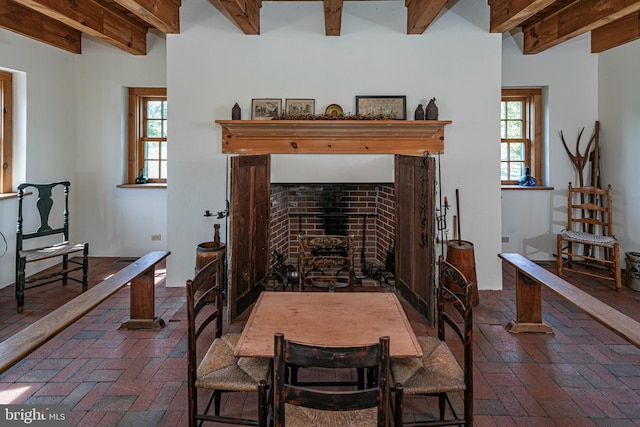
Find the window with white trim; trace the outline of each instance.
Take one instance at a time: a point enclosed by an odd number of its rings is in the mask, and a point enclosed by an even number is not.
[[[167,151],[167,103],[166,88],[129,88],[129,124],[128,183],[133,184],[141,174],[146,177],[149,183],[167,183],[167,164],[168,160]]]
[[[539,185],[541,185],[542,171],[542,105],[541,100],[542,92],[541,88],[529,88],[511,89],[502,89],[501,108],[501,182],[504,186],[517,184],[519,178],[525,174],[526,167],[530,168],[531,175],[535,177]]]

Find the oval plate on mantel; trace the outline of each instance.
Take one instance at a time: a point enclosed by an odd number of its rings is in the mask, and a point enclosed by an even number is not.
[[[330,104],[325,110],[325,115],[334,116],[339,116],[343,115],[343,110],[340,105],[336,104]]]

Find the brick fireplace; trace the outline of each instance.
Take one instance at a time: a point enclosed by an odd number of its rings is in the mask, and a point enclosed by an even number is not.
[[[290,264],[297,265],[298,251],[297,237],[300,233],[321,235],[325,234],[354,235],[354,260],[357,274],[360,274],[363,256],[366,261],[384,265],[388,252],[394,250],[395,223],[394,204],[394,185],[390,183],[326,184],[271,184],[271,213],[269,239],[270,252],[277,251],[285,256]]]
[[[362,276],[376,276],[376,265],[393,264],[394,286],[408,301],[430,317],[434,313],[433,282],[435,271],[435,255],[433,242],[435,222],[435,154],[444,153],[444,128],[450,121],[410,120],[215,120],[222,128],[221,153],[236,154],[230,158],[230,214],[228,312],[231,320],[256,301],[263,290],[262,281],[274,262],[269,254],[275,250],[281,253],[285,262],[297,266],[298,251],[296,239],[299,233],[342,232],[354,235],[355,267],[366,266]],[[332,168],[313,170],[296,167],[292,172],[309,180],[289,185],[291,174],[280,181],[273,179],[270,157],[275,154],[337,155],[393,154],[393,184],[381,177],[382,184],[347,183],[343,184],[321,184],[319,171],[329,172]],[[350,165],[346,165],[345,181],[356,175]],[[327,180],[334,183],[335,175]],[[395,256],[387,257],[390,250]]]

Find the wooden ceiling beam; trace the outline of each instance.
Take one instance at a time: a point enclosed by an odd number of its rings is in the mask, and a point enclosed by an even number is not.
[[[640,0],[578,0],[554,14],[523,28],[524,40],[524,54],[533,54],[541,52],[572,38],[600,27],[610,22],[624,17],[640,10]]]
[[[0,27],[16,33],[67,51],[72,53],[81,54],[81,32],[49,17],[21,5],[17,4],[10,0],[0,0]]]
[[[97,38],[111,45],[136,55],[146,55],[146,41],[147,29],[128,19],[123,15],[112,10],[93,0],[70,1],[48,0],[12,0],[15,2],[63,23],[82,32]]]
[[[426,29],[433,21],[448,2],[445,0],[405,0],[405,5],[407,9],[407,34],[423,34]]]
[[[624,44],[633,41],[640,39],[640,12],[635,13],[627,16],[595,29],[591,33],[591,53],[599,53],[604,51]]]
[[[168,0],[114,0],[119,4],[155,28],[166,34],[179,34],[180,30],[179,10],[181,5],[180,1]]]
[[[343,4],[343,0],[323,0],[324,11],[325,29],[325,36],[340,36],[341,32],[341,23]]]
[[[246,35],[260,35],[260,9],[262,5],[262,0],[210,0],[210,2]]]
[[[554,0],[489,0],[490,10],[490,33],[503,33],[512,30],[543,9],[556,1]]]

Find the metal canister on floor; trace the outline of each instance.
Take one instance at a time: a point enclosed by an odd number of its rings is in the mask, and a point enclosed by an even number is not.
[[[640,252],[625,252],[626,262],[626,266],[625,273],[626,278],[625,283],[629,288],[636,291],[640,291]]]

